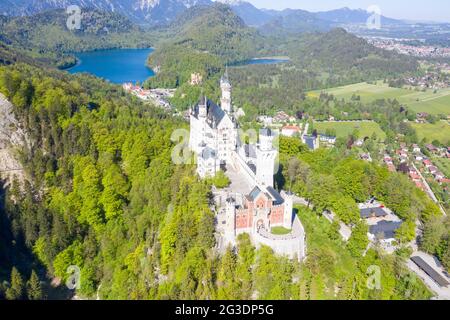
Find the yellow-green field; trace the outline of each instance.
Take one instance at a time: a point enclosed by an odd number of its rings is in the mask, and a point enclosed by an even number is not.
[[[337,137],[341,137],[346,138],[356,130],[359,132],[359,137],[371,137],[375,133],[380,140],[385,140],[386,136],[377,123],[373,122],[353,121],[346,122],[315,122],[314,127],[320,134],[325,134],[327,129],[335,129]]]
[[[440,121],[434,124],[426,123],[425,124],[411,123],[412,127],[415,128],[419,139],[421,140],[424,138],[426,138],[428,142],[432,142],[433,140],[437,140],[446,145],[450,145],[450,124],[446,121]]]
[[[430,114],[450,114],[450,88],[442,89],[438,90],[435,94],[433,90],[428,90],[425,92],[417,91],[406,89],[392,88],[380,81],[376,85],[365,83],[359,83],[342,87],[331,88],[323,91],[332,94],[338,98],[342,98],[348,100],[354,95],[360,95],[362,102],[371,102],[380,99],[397,99],[400,103],[404,104],[415,112],[426,112]],[[321,90],[317,91],[312,91],[308,93],[308,96],[313,97],[319,97]]]

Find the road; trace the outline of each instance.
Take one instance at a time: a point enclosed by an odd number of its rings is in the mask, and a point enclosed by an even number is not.
[[[445,217],[447,215],[445,211],[439,202],[437,198],[426,180],[423,176],[421,172],[418,170],[413,161],[411,161],[411,163],[413,167],[419,175],[427,191],[427,193],[431,198],[438,206]]]

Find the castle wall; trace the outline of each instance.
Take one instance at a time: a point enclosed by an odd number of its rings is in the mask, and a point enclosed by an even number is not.
[[[293,230],[292,234],[284,236],[277,236],[266,232],[252,233],[252,240],[258,249],[262,245],[271,247],[274,252],[279,255],[285,255],[291,259],[296,258],[300,261],[304,259],[306,255],[305,243],[305,233],[303,228],[298,217],[297,216],[294,220]]]
[[[236,211],[236,229],[245,229],[247,228],[251,230],[251,229],[253,225],[253,217],[252,210],[248,209],[242,209]]]
[[[273,226],[279,226],[283,225],[284,219],[284,214],[285,210],[284,209],[284,205],[279,205],[281,206],[276,206],[271,209],[270,222],[272,227]]]

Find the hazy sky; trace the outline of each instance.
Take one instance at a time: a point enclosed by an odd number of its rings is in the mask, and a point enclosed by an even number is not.
[[[366,9],[371,5],[378,5],[381,9],[383,15],[393,18],[415,20],[429,20],[450,22],[450,0],[247,0],[259,8],[270,8],[274,9],[295,8],[304,9],[310,11],[320,11],[348,7],[354,9],[359,8]]]

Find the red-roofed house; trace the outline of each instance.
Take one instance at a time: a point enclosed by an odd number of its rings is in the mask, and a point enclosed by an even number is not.
[[[410,178],[414,181],[419,180],[421,179],[419,175],[415,172],[410,172],[409,174]]]
[[[438,172],[438,168],[434,166],[430,166],[429,168],[428,166],[428,169],[430,173],[434,174]]]
[[[423,161],[423,163],[426,168],[428,168],[434,165],[432,163],[429,159],[427,159]]]
[[[416,186],[421,189],[424,190],[425,188],[424,184],[420,181],[415,181]]]
[[[296,134],[300,134],[300,128],[298,126],[294,126],[290,125],[292,126],[284,126],[282,129],[281,134],[284,136],[291,137],[295,135]]]

